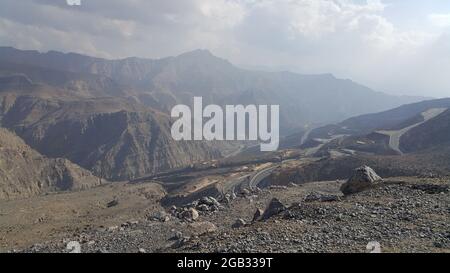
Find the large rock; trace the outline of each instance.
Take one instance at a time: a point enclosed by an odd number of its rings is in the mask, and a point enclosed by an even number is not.
[[[157,221],[166,222],[170,220],[170,218],[169,214],[164,211],[158,211],[149,216],[149,220]]]
[[[378,183],[383,181],[381,177],[377,175],[377,173],[371,168],[367,166],[363,166],[354,170],[353,175],[349,178],[347,182],[342,185],[340,190],[346,195],[360,192],[371,188]]]
[[[264,213],[261,218],[263,221],[268,219],[275,215],[277,215],[287,209],[285,205],[280,202],[277,198],[273,198],[265,210]]]
[[[222,205],[213,197],[204,197],[199,200],[199,204],[204,204],[210,206],[216,206],[218,207]]]
[[[258,208],[254,214],[252,221],[253,222],[259,221],[264,213],[264,210],[263,210],[259,208]]]
[[[182,211],[181,218],[188,221],[194,221],[198,219],[199,215],[198,211],[196,209],[192,208],[190,208],[190,209],[183,212]]]

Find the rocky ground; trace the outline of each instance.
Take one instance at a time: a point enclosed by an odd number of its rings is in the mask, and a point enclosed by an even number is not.
[[[182,251],[235,252],[364,252],[368,243],[372,241],[379,242],[385,252],[448,252],[450,248],[449,198],[448,193],[428,193],[421,188],[429,188],[420,183],[418,187],[408,184],[394,182],[363,193],[344,198],[340,201],[328,202],[324,201],[302,202],[297,203],[265,222],[257,222],[241,228],[228,230],[217,235],[196,239],[181,248]]]
[[[366,248],[369,243],[375,241],[380,244],[382,252],[450,252],[450,198],[449,194],[450,178],[400,177],[387,179],[362,192],[345,196],[340,191],[343,181],[309,183],[302,185],[292,185],[288,187],[274,187],[262,190],[247,191],[228,200],[203,199],[183,207],[160,208],[156,207],[116,225],[102,226],[92,226],[61,237],[20,249],[5,249],[5,251],[38,252],[69,252],[66,247],[71,240],[80,243],[81,252],[279,252],[368,252]]]

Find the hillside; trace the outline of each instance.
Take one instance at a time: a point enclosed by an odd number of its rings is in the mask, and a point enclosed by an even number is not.
[[[398,130],[419,122],[423,121],[421,113],[434,108],[450,108],[450,98],[443,98],[445,99],[428,100],[410,104],[406,104],[396,108],[381,112],[362,115],[350,118],[339,123],[325,126],[315,129],[309,134],[309,138],[327,138],[333,135],[345,134],[352,135],[359,135],[368,134],[376,130]]]
[[[31,146],[46,156],[66,158],[92,171],[98,176],[113,180],[121,180],[134,178],[172,168],[187,166],[194,162],[220,157],[220,152],[202,142],[177,142],[172,139],[170,132],[170,120],[168,116],[126,99],[110,97],[102,98],[81,98],[67,95],[60,90],[37,85],[27,91],[4,91],[0,93],[0,125],[15,132]]]
[[[309,151],[308,153],[323,156],[342,154],[350,155],[358,153],[381,155],[392,155],[416,152],[448,146],[448,109],[450,109],[450,98],[431,100],[405,105],[388,111],[354,117],[337,124],[332,124],[311,130],[301,138],[297,135],[291,135],[284,144],[290,147],[300,147]]]
[[[407,152],[411,152],[423,150],[438,146],[450,146],[450,110],[448,110],[443,113],[425,123],[413,128],[404,134],[400,139],[400,147],[402,151]]]
[[[22,198],[55,191],[63,191],[87,189],[100,184],[100,179],[94,176],[88,171],[72,163],[66,159],[50,159],[41,155],[27,145],[17,136],[5,129],[0,128],[0,200]]]

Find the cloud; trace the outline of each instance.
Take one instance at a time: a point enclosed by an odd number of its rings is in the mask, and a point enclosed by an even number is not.
[[[434,26],[439,27],[450,27],[450,13],[448,14],[430,14],[428,17],[430,21]]]
[[[401,29],[385,15],[386,9],[392,7],[379,0],[181,0],[96,0],[82,1],[81,6],[68,6],[65,0],[1,0],[0,5],[0,39],[4,44],[26,49],[74,51],[86,54],[111,58],[134,56],[155,58],[178,54],[198,48],[208,48],[215,54],[239,64],[280,67],[304,73],[333,73],[340,77],[349,78],[383,91],[442,96],[448,94],[450,83],[445,77],[446,63],[439,60],[449,56],[449,52],[435,50],[446,43],[448,37],[445,32],[431,33],[418,29]],[[448,27],[448,14],[431,14],[428,19],[436,26]],[[433,76],[440,79],[435,83],[421,79],[426,73],[417,67],[428,67],[427,71],[435,71]]]

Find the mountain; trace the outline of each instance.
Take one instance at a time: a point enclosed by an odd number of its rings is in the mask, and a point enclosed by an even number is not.
[[[280,125],[283,136],[293,131],[302,130],[305,125],[320,124],[335,122],[357,115],[385,110],[420,100],[422,98],[399,97],[377,92],[349,80],[337,79],[330,74],[318,75],[303,75],[287,72],[268,72],[240,69],[224,59],[216,57],[206,50],[197,50],[176,56],[154,60],[137,58],[130,58],[119,60],[108,60],[71,53],[66,54],[52,51],[45,53],[34,51],[23,51],[3,46],[0,50],[0,62],[26,67],[32,67],[68,73],[79,78],[81,74],[86,78],[97,76],[96,82],[112,84],[101,89],[105,91],[104,95],[132,97],[137,101],[155,109],[168,113],[173,106],[180,103],[191,104],[193,96],[202,96],[205,104],[213,103],[221,105],[230,104],[279,104],[281,110]],[[50,84],[48,79],[36,76],[34,77],[16,68],[15,72],[25,73],[35,81]],[[85,82],[86,89],[92,90],[91,84]],[[78,80],[78,86],[84,85]],[[45,75],[53,74],[46,71]]]
[[[303,146],[307,149],[307,144],[315,143],[317,146],[322,145],[321,152],[339,149],[349,151],[355,151],[379,154],[400,154],[417,152],[442,147],[446,147],[450,145],[450,140],[448,136],[450,135],[450,97],[445,99],[431,100],[405,105],[388,111],[360,116],[348,119],[340,123],[329,125],[309,131],[308,139]]]
[[[165,114],[150,109],[125,98],[114,97],[94,98],[84,98],[69,94],[60,89],[38,84],[32,84],[30,89],[13,90],[0,92],[0,125],[14,131],[31,146],[46,156],[66,158],[92,171],[98,176],[113,180],[124,180],[168,169],[186,166],[198,161],[220,157],[220,152],[208,146],[203,142],[178,142],[172,139],[170,132],[170,118]]]
[[[280,118],[280,128],[283,135],[304,130],[305,125],[338,121],[354,115],[391,108],[415,99],[385,95],[350,81],[337,79],[330,75],[302,75],[286,72],[265,72],[240,69],[226,60],[216,57],[206,50],[197,50],[176,56],[154,60],[137,58],[109,60],[72,53],[25,51],[0,46],[0,125],[14,132],[33,148],[45,156],[66,158],[99,176],[111,180],[126,180],[175,168],[189,166],[194,163],[218,158],[242,148],[240,143],[226,143],[195,141],[178,142],[173,140],[170,133],[171,119],[168,114],[173,106],[180,103],[191,104],[194,96],[202,96],[205,104],[279,104],[281,109]]]
[[[101,181],[90,172],[72,163],[66,159],[54,159],[46,158],[24,143],[24,141],[14,134],[5,129],[0,128],[0,200],[22,198],[54,191],[80,190],[99,185]]]
[[[309,135],[310,138],[327,138],[333,135],[343,134],[352,135],[363,135],[378,130],[389,130],[400,129],[424,120],[421,113],[434,108],[450,108],[450,98],[443,98],[445,99],[427,100],[410,104],[406,104],[396,108],[381,112],[362,115],[353,117],[336,124],[332,124],[317,128],[311,131]]]
[[[400,149],[405,152],[412,152],[419,151],[427,149],[438,146],[450,146],[450,107],[445,112],[416,127],[409,130],[402,135],[400,139]]]

